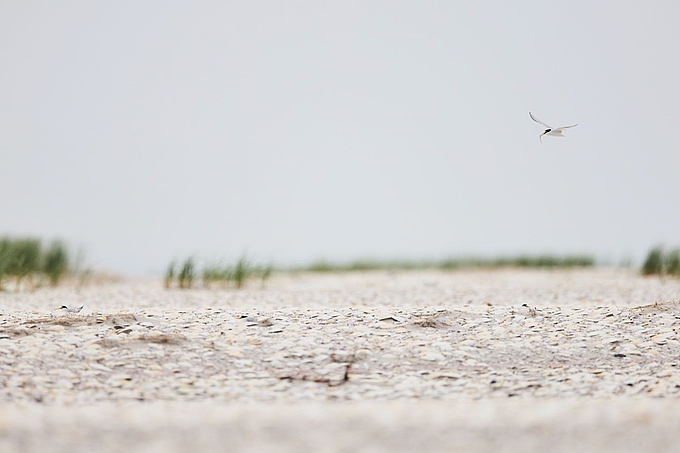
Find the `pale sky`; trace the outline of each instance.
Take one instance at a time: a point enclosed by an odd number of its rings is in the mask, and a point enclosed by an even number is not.
[[[0,215],[0,234],[60,237],[85,248],[90,261],[99,269],[139,274],[162,271],[171,259],[188,255],[231,260],[246,252],[254,261],[301,265],[319,259],[436,259],[450,256],[528,253],[588,253],[605,260],[640,259],[656,243],[680,247],[680,151],[677,146],[680,117],[680,64],[678,60],[680,2],[414,1],[87,1],[0,2],[0,189],[4,195]],[[563,138],[537,138],[544,128],[530,120],[528,111],[554,126],[580,123]]]

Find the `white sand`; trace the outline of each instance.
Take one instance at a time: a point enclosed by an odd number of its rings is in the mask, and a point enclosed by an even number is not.
[[[70,288],[46,289],[31,293],[0,293],[0,452],[173,451],[469,451],[474,452],[613,451],[677,451],[680,414],[680,345],[676,332],[680,325],[680,281],[641,277],[626,270],[544,271],[507,270],[444,273],[431,271],[276,276],[262,289],[258,282],[243,290],[163,290],[158,282],[133,282],[74,290]],[[52,317],[54,307],[86,305],[80,316]],[[536,315],[519,310],[524,302],[536,308]]]

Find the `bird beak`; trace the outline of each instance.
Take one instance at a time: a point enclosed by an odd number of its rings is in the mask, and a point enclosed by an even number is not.
[[[542,144],[542,136],[546,134],[544,133],[543,133],[539,135],[539,140]]]

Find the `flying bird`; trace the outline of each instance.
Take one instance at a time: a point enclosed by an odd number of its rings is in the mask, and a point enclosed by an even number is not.
[[[541,134],[540,133],[539,139],[542,144],[542,136],[547,135],[560,137],[564,137],[563,132],[564,129],[570,128],[574,127],[578,125],[578,123],[573,125],[554,128],[545,123],[538,119],[530,112],[528,113],[532,120],[548,128]]]

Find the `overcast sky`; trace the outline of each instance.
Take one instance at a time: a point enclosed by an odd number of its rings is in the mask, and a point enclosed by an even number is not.
[[[652,245],[680,246],[680,150],[677,144],[680,121],[679,2],[413,1],[89,1],[0,2],[0,162],[0,234],[61,237],[84,249],[97,268],[129,273],[161,272],[172,258],[190,255],[231,260],[245,252],[257,261],[300,265],[316,260],[443,258],[447,256],[529,253],[591,253],[604,260],[641,259]],[[528,111],[552,125],[580,124],[566,132],[567,138],[538,137],[543,127],[529,120]]]

